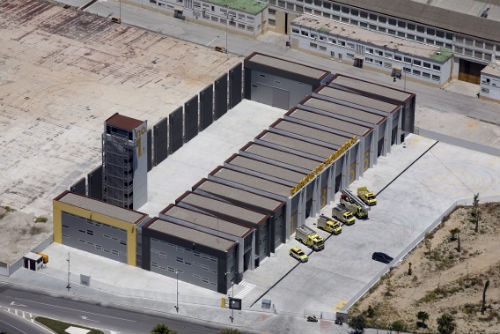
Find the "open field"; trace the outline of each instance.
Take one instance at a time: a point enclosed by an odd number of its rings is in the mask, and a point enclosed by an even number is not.
[[[104,120],[116,112],[140,119],[147,119],[151,126],[163,118],[241,60],[237,57],[221,54],[204,47],[126,25],[119,25],[93,15],[53,5],[45,2],[16,0],[0,2],[0,133],[2,180],[0,184],[0,204],[38,215],[47,215],[51,210],[51,200],[101,162],[101,136]]]
[[[480,205],[480,219],[478,233],[474,231],[475,224],[470,222],[471,216],[471,207],[459,207],[441,223],[437,231],[431,234],[401,263],[388,274],[351,310],[355,313],[372,310],[366,313],[371,326],[376,327],[376,320],[378,317],[382,328],[397,320],[403,320],[409,331],[426,332],[437,332],[436,319],[444,313],[452,314],[457,325],[456,333],[498,333],[500,318],[500,260],[498,253],[500,246],[500,203],[488,203]],[[417,330],[416,325],[416,315],[420,310],[429,313],[428,330]],[[484,284],[490,280],[486,295],[486,309],[483,315],[480,311]],[[458,238],[452,241],[450,231],[456,228],[460,229],[460,253],[458,249]],[[412,270],[409,272],[410,262]]]

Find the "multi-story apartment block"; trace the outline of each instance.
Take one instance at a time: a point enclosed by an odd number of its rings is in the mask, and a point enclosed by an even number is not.
[[[436,86],[441,86],[451,78],[452,60],[452,53],[441,47],[421,44],[384,34],[363,29],[352,25],[346,24],[322,17],[304,14],[292,21],[290,38],[292,47],[323,56],[353,64],[359,67],[363,67],[390,74],[396,77],[417,81]]]

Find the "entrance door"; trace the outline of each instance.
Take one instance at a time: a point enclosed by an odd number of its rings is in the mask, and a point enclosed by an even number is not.
[[[464,59],[460,59],[459,66],[459,74],[458,79],[460,80],[478,84],[480,83],[480,73],[481,71],[486,65],[481,64],[469,61]]]
[[[288,13],[285,13],[284,28],[285,35],[288,35]]]

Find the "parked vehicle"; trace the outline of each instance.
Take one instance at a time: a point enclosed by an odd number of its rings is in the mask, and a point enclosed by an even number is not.
[[[340,202],[343,205],[350,211],[359,219],[368,219],[368,213],[369,207],[363,202],[358,198],[354,196],[351,192],[346,189],[342,190]]]
[[[292,247],[289,252],[290,255],[301,262],[306,262],[308,261],[308,257],[300,248],[296,247]]]
[[[392,262],[393,258],[390,256],[382,252],[374,252],[372,255],[372,259],[376,261],[382,262],[387,264],[391,262]]]
[[[361,187],[357,189],[358,195],[359,198],[366,204],[370,206],[376,205],[377,202],[375,194],[367,189],[367,187]]]
[[[304,225],[303,225],[296,228],[296,237],[295,235],[296,240],[297,240],[301,242],[305,245],[312,248],[316,251],[318,251],[324,248],[324,239],[311,229],[308,227]]]
[[[352,225],[355,223],[355,219],[351,212],[344,206],[342,205],[338,205],[332,209],[332,217],[347,225]]]
[[[318,322],[318,320],[317,316],[313,315],[309,315],[308,317],[307,315],[307,321],[310,322]]]
[[[320,216],[317,221],[317,227],[327,232],[332,233],[336,235],[340,234],[342,231],[342,227],[340,223],[332,218],[328,217],[324,215],[320,215]]]

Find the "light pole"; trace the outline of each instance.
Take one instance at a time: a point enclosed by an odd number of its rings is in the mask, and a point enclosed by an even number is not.
[[[179,291],[178,274],[178,270],[176,270],[176,304],[175,308],[177,313],[179,312],[179,302],[178,304],[179,298]]]
[[[225,39],[225,52],[227,55],[227,43],[228,27],[229,15],[227,2],[225,6],[226,8],[226,22]]]
[[[67,260],[68,264],[68,274],[67,285],[68,293],[71,287],[70,282],[70,252],[68,252],[68,256]]]

